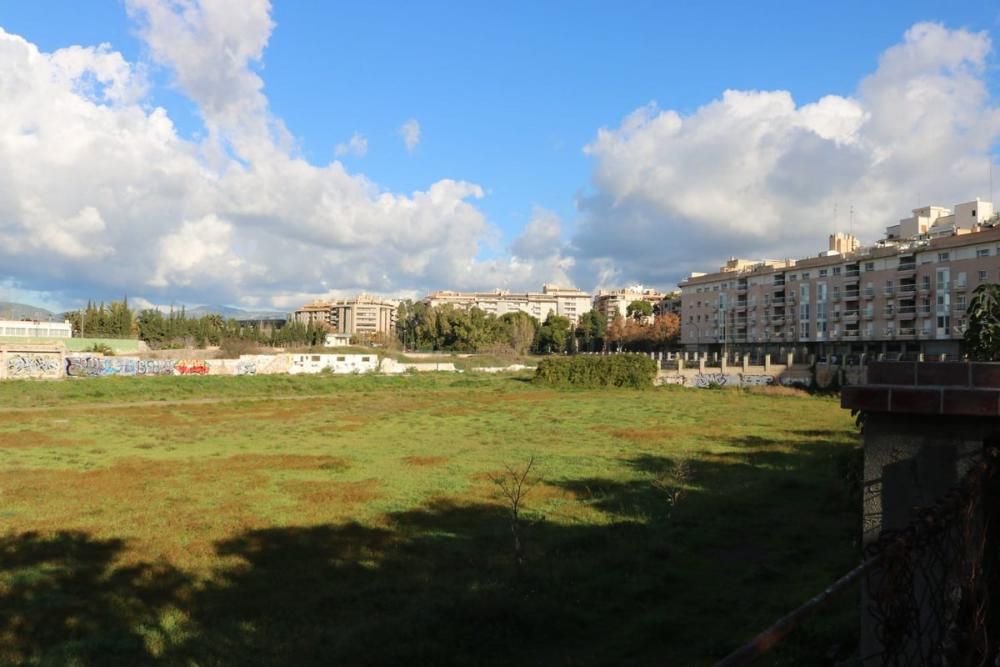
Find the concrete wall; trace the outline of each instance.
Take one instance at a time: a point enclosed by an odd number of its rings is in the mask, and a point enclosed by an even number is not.
[[[61,379],[64,375],[64,358],[65,350],[60,346],[52,345],[11,344],[13,345],[0,345],[0,380],[9,379]]]
[[[287,355],[291,361],[287,373],[294,374],[329,372],[340,374],[345,373],[363,373],[376,372],[379,367],[379,356],[373,353],[369,355],[353,354],[338,355],[334,354],[297,354]]]

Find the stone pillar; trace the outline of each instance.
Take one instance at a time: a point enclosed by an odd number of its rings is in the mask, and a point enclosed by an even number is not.
[[[788,369],[792,368],[794,364],[794,353],[789,351],[786,355],[786,365]]]
[[[810,367],[816,364],[816,355],[814,354],[809,354],[807,358],[808,360],[808,364]]]
[[[706,360],[703,358],[698,360],[699,372],[703,374],[704,374],[705,370]]]
[[[679,357],[677,360],[677,370],[679,371],[683,371],[685,367],[685,361],[684,359]]]
[[[769,374],[771,371],[771,357],[770,353],[766,353],[763,358],[764,370],[765,374]]]
[[[726,374],[728,367],[728,360],[726,355],[722,355],[720,362],[720,368],[722,374]]]

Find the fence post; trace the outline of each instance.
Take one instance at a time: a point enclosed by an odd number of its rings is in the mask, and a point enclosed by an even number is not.
[[[764,370],[765,374],[769,374],[771,371],[771,356],[769,352],[764,355]]]

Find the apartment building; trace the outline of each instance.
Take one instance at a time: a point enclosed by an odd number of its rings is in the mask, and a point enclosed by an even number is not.
[[[861,247],[851,235],[831,235],[829,250],[814,257],[797,260],[732,260],[712,274],[693,274],[681,283],[682,342],[689,350],[721,351],[727,348],[753,352],[797,351],[820,354],[843,354],[861,352],[924,352],[930,354],[958,354],[966,323],[965,314],[972,291],[983,282],[1000,282],[1000,227],[991,202],[977,200],[955,206],[954,210],[925,206],[886,230],[886,238],[871,247]]]
[[[322,300],[304,305],[294,313],[294,320],[306,324],[325,324],[332,333],[369,337],[378,334],[394,334],[398,302],[366,294],[362,294],[352,299]]]
[[[541,293],[529,293],[512,292],[498,289],[490,292],[471,292],[437,291],[425,297],[424,302],[431,306],[448,305],[465,308],[475,307],[498,316],[515,312],[524,312],[543,322],[551,313],[568,318],[575,325],[581,315],[592,309],[592,299],[591,295],[575,288],[568,288],[545,284]]]
[[[653,308],[655,314],[659,314],[661,302],[667,299],[668,295],[657,290],[645,288],[641,285],[634,285],[619,289],[600,289],[594,297],[593,307],[611,322],[617,316],[626,317],[628,306],[636,301],[645,301],[650,303]]]

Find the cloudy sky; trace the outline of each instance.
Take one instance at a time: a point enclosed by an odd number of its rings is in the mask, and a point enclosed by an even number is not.
[[[61,308],[126,295],[141,303],[211,303],[286,309],[315,296],[369,292],[413,297],[434,289],[537,289],[546,281],[590,289],[636,282],[667,288],[692,270],[712,270],[729,256],[798,256],[824,250],[827,233],[850,228],[867,241],[916,206],[990,197],[990,167],[1000,130],[994,45],[1000,10],[989,3],[687,3],[637,2],[411,3],[309,3],[257,0],[42,0],[0,5],[0,298]]]

